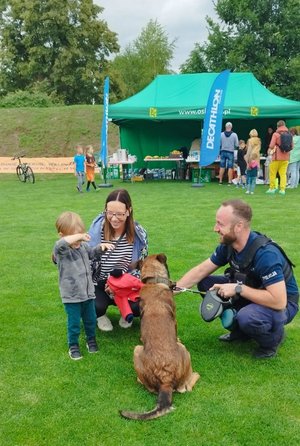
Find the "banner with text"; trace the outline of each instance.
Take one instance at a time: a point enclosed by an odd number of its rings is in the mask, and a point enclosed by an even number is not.
[[[101,146],[100,159],[104,168],[107,166],[107,159],[108,155],[107,144],[108,120],[108,116],[109,96],[109,77],[106,77],[105,80],[104,84],[103,103],[103,116],[101,134]]]
[[[69,157],[49,158],[44,157],[40,158],[26,158],[26,162],[28,163],[35,173],[74,173],[74,168],[73,157]],[[16,173],[16,168],[19,161],[13,160],[9,157],[0,157],[0,173]]]
[[[208,99],[204,121],[202,140],[201,144],[199,166],[204,167],[213,163],[219,154],[223,112],[225,96],[230,70],[223,70],[216,78],[211,88]]]

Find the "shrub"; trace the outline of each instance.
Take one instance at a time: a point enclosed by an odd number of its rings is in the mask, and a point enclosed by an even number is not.
[[[8,93],[7,95],[0,99],[0,107],[5,108],[9,108],[32,107],[50,107],[56,105],[60,102],[55,98],[54,99],[45,93],[41,92],[34,92],[19,90],[12,93]]]

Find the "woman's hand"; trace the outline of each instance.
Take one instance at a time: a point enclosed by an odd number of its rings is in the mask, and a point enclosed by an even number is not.
[[[114,299],[114,294],[110,287],[108,286],[110,285],[105,284],[105,289],[104,289],[106,293],[111,299]]]

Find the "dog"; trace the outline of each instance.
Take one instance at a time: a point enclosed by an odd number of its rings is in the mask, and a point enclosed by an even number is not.
[[[173,390],[181,393],[191,391],[201,375],[192,371],[190,355],[185,346],[177,340],[176,310],[172,292],[170,286],[169,273],[167,265],[167,257],[163,254],[149,256],[140,263],[141,279],[144,284],[140,292],[141,338],[143,345],[136,346],[134,350],[134,367],[137,374],[138,381],[142,384],[151,392],[158,394],[156,407],[149,412],[139,413],[127,411],[120,411],[121,417],[138,420],[149,420],[157,418],[166,414],[173,410],[172,401]]]

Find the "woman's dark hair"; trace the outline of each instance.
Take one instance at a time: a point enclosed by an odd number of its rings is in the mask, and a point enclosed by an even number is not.
[[[133,212],[131,198],[127,190],[123,189],[118,189],[111,192],[108,196],[105,203],[105,209],[107,208],[107,204],[112,201],[118,201],[122,203],[126,206],[126,210],[130,213],[126,220],[125,225],[125,232],[128,243],[134,243],[134,238],[135,232],[134,227]],[[104,231],[104,240],[111,240],[114,235],[114,230],[111,225],[108,219],[105,216]]]

